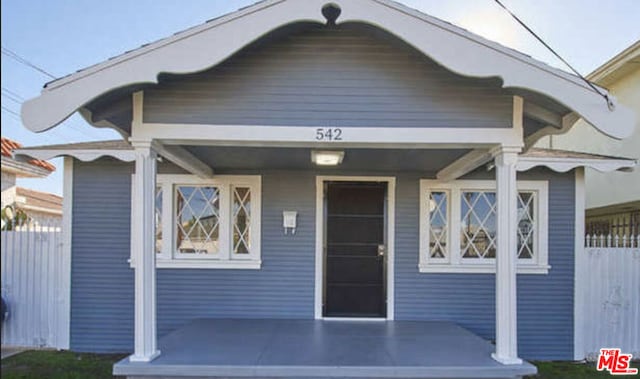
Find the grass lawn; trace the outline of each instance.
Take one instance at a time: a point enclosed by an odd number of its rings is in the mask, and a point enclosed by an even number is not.
[[[111,372],[113,363],[125,357],[127,354],[83,354],[68,352],[44,351],[29,351],[1,360],[1,373],[2,379],[29,379],[44,378],[59,379],[112,378]],[[584,379],[613,378],[606,372],[597,372],[593,364],[581,364],[570,362],[533,362],[538,368],[539,372],[538,376],[528,377],[526,379]],[[633,367],[640,368],[640,362],[635,362]]]
[[[565,379],[586,379],[609,378],[637,378],[637,376],[613,376],[608,373],[608,371],[598,372],[595,367],[595,363],[591,363],[587,364],[570,362],[531,362],[538,367],[538,375],[526,378],[535,379],[554,379],[558,378]],[[631,367],[640,368],[640,362],[633,362]]]
[[[91,378],[100,379],[112,379],[112,364],[128,355],[126,354],[82,354],[65,351],[27,351],[1,360],[1,375],[2,379],[29,379],[41,378],[64,379],[87,379]]]

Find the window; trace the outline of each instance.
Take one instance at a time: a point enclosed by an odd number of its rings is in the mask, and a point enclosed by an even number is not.
[[[421,272],[473,272],[484,273],[495,272],[497,216],[495,185],[495,181],[457,181],[446,183],[429,180],[420,180],[420,259],[419,268]],[[518,215],[517,242],[518,273],[548,273],[547,256],[547,221],[548,183],[544,181],[518,181],[517,211]]]
[[[261,176],[217,176],[213,179],[205,180],[189,175],[158,175],[155,207],[157,268],[260,268],[260,216]]]
[[[156,237],[155,250],[158,255],[162,252],[162,201],[163,197],[162,192],[162,187],[156,187],[155,198],[154,218],[155,226],[155,235]]]
[[[177,185],[174,187],[176,210],[174,218],[175,242],[175,250],[178,256],[192,257],[204,254],[216,256],[219,252],[219,243],[220,235],[219,231],[220,217],[220,188],[216,186],[202,185]]]

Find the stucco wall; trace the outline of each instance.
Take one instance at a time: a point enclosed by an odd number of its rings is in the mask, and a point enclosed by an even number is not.
[[[15,195],[16,175],[8,172],[2,171],[1,174],[1,207],[3,208],[7,205],[14,203]]]
[[[625,140],[619,141],[606,136],[581,120],[566,134],[558,136],[547,137],[540,141],[537,146],[594,153],[640,159],[640,67],[634,71],[622,77],[610,86],[610,90],[621,103],[635,111],[639,120],[633,135]],[[608,173],[601,173],[591,168],[585,171],[587,208],[595,208],[634,201],[640,201],[640,169],[636,169],[633,173],[616,172]]]

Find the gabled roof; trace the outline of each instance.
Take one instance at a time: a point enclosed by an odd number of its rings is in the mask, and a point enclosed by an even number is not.
[[[620,78],[632,72],[640,69],[640,39],[630,46],[603,64],[587,76],[588,79],[598,84],[606,87],[617,81]]]
[[[30,129],[39,132],[54,127],[89,102],[113,90],[141,83],[157,83],[159,73],[183,74],[197,72],[218,64],[253,41],[282,26],[298,22],[327,23],[322,11],[328,0],[266,0],[129,52],[50,83],[43,90],[40,96],[24,103],[22,110],[23,123]],[[337,23],[357,22],[370,24],[388,31],[450,70],[462,75],[474,77],[502,77],[504,87],[530,90],[550,97],[577,113],[584,119],[604,133],[616,138],[625,138],[631,134],[637,122],[635,113],[621,105],[616,105],[610,109],[603,98],[577,77],[535,60],[530,57],[473,34],[463,29],[389,0],[340,0],[340,13]]]
[[[0,142],[1,150],[1,154],[3,158],[3,169],[9,168],[13,171],[20,171],[20,167],[26,169],[25,175],[30,176],[45,176],[56,169],[54,165],[44,160],[36,159],[30,159],[25,161],[15,160],[13,154],[15,150],[22,148],[21,144],[5,137],[1,137]],[[11,164],[9,160],[13,161]]]
[[[16,187],[15,207],[21,209],[28,211],[33,211],[58,215],[62,215],[62,204],[63,198],[57,195],[45,192],[38,191],[21,187]]]

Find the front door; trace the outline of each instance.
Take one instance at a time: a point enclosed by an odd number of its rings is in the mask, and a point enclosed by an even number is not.
[[[385,289],[386,257],[385,237],[386,233],[386,197],[387,187],[386,183],[370,182],[325,182],[325,228],[324,317],[386,317],[386,293]]]

